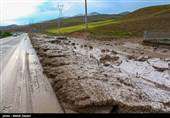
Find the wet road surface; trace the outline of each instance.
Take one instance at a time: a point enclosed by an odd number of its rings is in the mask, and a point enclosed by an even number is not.
[[[63,113],[62,109],[55,95],[51,86],[46,77],[42,72],[42,68],[39,61],[34,49],[32,47],[31,43],[27,34],[25,33],[24,33],[16,37],[12,37],[1,39],[0,40],[0,113]]]

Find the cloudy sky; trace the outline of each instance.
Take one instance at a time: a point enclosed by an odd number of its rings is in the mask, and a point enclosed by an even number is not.
[[[57,8],[58,4],[62,4],[64,5],[63,12],[63,16],[71,16],[84,13],[84,0],[0,0],[0,25],[4,25],[17,24],[21,25],[25,24],[38,22],[53,19],[58,17],[58,12]],[[133,11],[140,8],[148,6],[160,5],[165,4],[170,4],[170,0],[88,0],[88,12],[94,12],[107,13],[111,14],[120,13],[126,11]]]

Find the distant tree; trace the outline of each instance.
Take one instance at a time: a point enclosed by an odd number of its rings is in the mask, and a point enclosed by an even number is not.
[[[0,38],[4,38],[10,36],[12,36],[12,33],[8,32],[6,32],[0,31]]]

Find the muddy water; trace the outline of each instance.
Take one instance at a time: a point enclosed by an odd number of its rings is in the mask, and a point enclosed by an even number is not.
[[[60,102],[64,109],[66,113],[87,112],[93,112],[91,113],[102,112],[106,113],[113,112],[170,112],[170,70],[169,66],[170,60],[170,51],[164,48],[160,48],[155,51],[153,47],[145,46],[140,45],[142,44],[132,44],[128,42],[123,44],[118,44],[114,42],[108,41],[103,42],[92,40],[87,40],[70,38],[56,37],[51,37],[43,35],[34,35],[32,38],[33,45],[36,50],[43,67],[44,72],[50,80],[53,87]]]

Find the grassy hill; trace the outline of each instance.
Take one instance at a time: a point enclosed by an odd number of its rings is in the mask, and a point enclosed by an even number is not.
[[[161,14],[164,14],[162,13],[170,10],[170,5],[161,5],[159,6],[155,6],[143,8],[135,11],[131,13],[124,17],[125,18],[129,19],[132,18],[130,19],[135,18],[142,18],[146,17],[144,18],[154,16]]]
[[[143,32],[146,31],[170,32],[170,5],[161,5],[159,6],[155,6],[143,8],[135,11],[131,13],[127,13],[127,12],[120,14],[114,14],[110,15],[106,14],[102,14],[94,13],[93,15],[89,15],[88,19],[89,23],[89,28],[87,32],[85,33],[88,33],[88,37],[107,40],[108,39],[118,38],[131,37],[143,37]],[[67,18],[63,18],[62,21],[62,28],[60,29],[57,28],[57,19],[40,23],[35,24],[27,26],[20,26],[12,30],[15,31],[27,31],[25,32],[34,31],[41,32],[53,35],[61,35],[61,34],[74,36],[75,32],[81,35],[84,33],[84,29],[83,16],[73,16],[75,17]]]
[[[91,23],[89,23],[89,28],[88,33],[89,33],[91,37],[100,38],[113,38],[132,37],[142,37],[144,31],[153,31],[170,32],[170,5],[163,5],[159,6],[156,6],[148,7],[137,10],[132,13],[129,14],[122,17],[119,17],[115,19],[111,20],[105,19],[107,20]],[[51,28],[47,29],[47,32],[51,34],[59,34],[57,33],[71,34],[75,32],[82,32],[84,28],[84,26],[82,25],[74,25],[76,26],[65,27],[60,29],[60,33],[59,30],[55,28]]]
[[[79,24],[81,25],[77,25],[68,27],[64,27],[59,29],[53,28],[47,30],[48,32],[52,34],[56,34],[60,33],[65,34],[74,32],[79,31],[83,31],[84,27],[85,27],[84,24]],[[117,23],[116,22],[113,18],[113,20],[106,20],[102,21],[92,22],[88,23],[88,28],[90,29],[103,26],[109,25],[113,23]]]
[[[71,26],[83,24],[83,22],[84,16],[73,16],[75,17],[63,18],[62,19],[62,27],[66,27]],[[97,15],[93,15],[89,16],[89,22],[94,22],[101,21],[114,18],[119,16],[115,15],[101,14],[99,14]],[[50,28],[56,28],[57,26],[57,19],[53,20],[52,20],[41,23],[36,24],[33,26],[38,26],[38,25],[43,27],[44,26]]]
[[[44,32],[48,29],[56,29],[58,27],[57,22],[58,19],[54,19],[54,20],[47,21],[40,23],[33,24],[31,25],[19,26],[16,28],[10,30],[13,31],[23,31],[28,32],[33,30],[37,30],[39,32]],[[89,14],[88,19],[89,22],[95,22],[108,20],[122,17],[123,16],[126,14],[130,13],[129,12],[125,12],[121,14],[103,14],[95,13],[95,14],[93,13]],[[84,23],[84,16],[73,16],[75,17],[62,18],[62,27],[66,27],[80,25]]]

